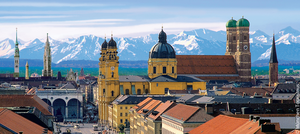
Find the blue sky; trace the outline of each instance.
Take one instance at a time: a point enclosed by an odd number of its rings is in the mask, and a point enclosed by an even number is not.
[[[232,17],[237,20],[243,16],[250,21],[250,31],[261,30],[270,35],[288,26],[291,26],[300,31],[300,13],[300,0],[290,0],[286,1],[278,0],[253,0],[249,1],[239,0],[168,0],[150,0],[146,1],[128,0],[113,0],[109,1],[91,0],[74,0],[70,1],[66,0],[50,0],[44,1],[40,0],[24,1],[0,0],[0,40],[7,38],[15,39],[15,28],[18,27],[18,38],[26,41],[38,38],[45,38],[47,32],[53,39],[60,39],[92,34],[98,36],[104,37],[106,35],[109,37],[111,33],[118,37],[132,37],[143,36],[152,33],[159,33],[162,24],[167,34],[178,33],[184,30],[189,30],[201,28],[211,29],[216,31],[221,30],[225,30],[225,24]]]

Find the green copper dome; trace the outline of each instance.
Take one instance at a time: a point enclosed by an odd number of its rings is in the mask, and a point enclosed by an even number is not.
[[[236,27],[236,23],[237,21],[232,18],[232,19],[230,20],[226,23],[226,27]]]
[[[243,17],[237,21],[236,26],[239,27],[249,27],[250,25],[249,21]]]

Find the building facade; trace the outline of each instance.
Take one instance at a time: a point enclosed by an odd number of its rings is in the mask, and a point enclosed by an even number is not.
[[[166,33],[162,29],[159,35],[159,39],[158,43],[153,46],[149,53],[148,68],[148,76],[119,76],[118,72],[119,62],[119,58],[117,55],[117,45],[112,36],[109,42],[104,41],[101,47],[101,51],[99,61],[99,71],[98,84],[99,86],[98,91],[99,95],[98,99],[99,107],[99,116],[100,120],[104,123],[108,123],[108,107],[112,101],[113,101],[120,95],[140,95],[145,94],[158,95],[162,95],[166,94],[170,90],[206,90],[206,82],[198,78],[191,76],[182,75],[178,76],[177,73],[177,63],[175,51],[171,45],[167,43],[166,39],[167,37]]]

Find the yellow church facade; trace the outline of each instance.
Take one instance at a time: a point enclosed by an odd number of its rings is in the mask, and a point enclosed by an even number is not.
[[[169,90],[206,90],[206,82],[198,78],[192,76],[184,75],[177,75],[177,64],[176,55],[175,51],[171,45],[167,43],[167,37],[166,33],[162,29],[159,35],[159,39],[158,43],[153,46],[149,53],[148,66],[148,76],[118,76],[119,59],[117,49],[117,43],[113,40],[113,36],[107,44],[106,40],[102,43],[101,50],[99,61],[99,71],[98,84],[99,86],[98,91],[99,116],[101,123],[108,123],[109,112],[109,106],[113,100],[114,100],[120,95],[140,95],[144,94],[157,95],[163,95],[167,94]],[[115,111],[118,107],[114,108],[110,108],[111,111]],[[120,118],[125,118],[123,117],[113,117],[117,119]],[[113,115],[121,116],[117,113]],[[118,121],[114,123],[122,123]],[[129,121],[129,115],[128,118]]]

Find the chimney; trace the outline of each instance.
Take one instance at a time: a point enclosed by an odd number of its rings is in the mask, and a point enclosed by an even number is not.
[[[249,121],[252,121],[254,117],[253,115],[249,115]]]
[[[275,132],[275,124],[262,124],[261,127],[261,132]]]
[[[271,123],[271,120],[269,119],[260,119],[259,122],[259,126],[264,124],[267,123]]]
[[[213,105],[211,104],[206,104],[205,106],[205,110],[207,114],[213,114]]]
[[[254,122],[259,121],[260,117],[261,116],[254,116],[253,120]]]

